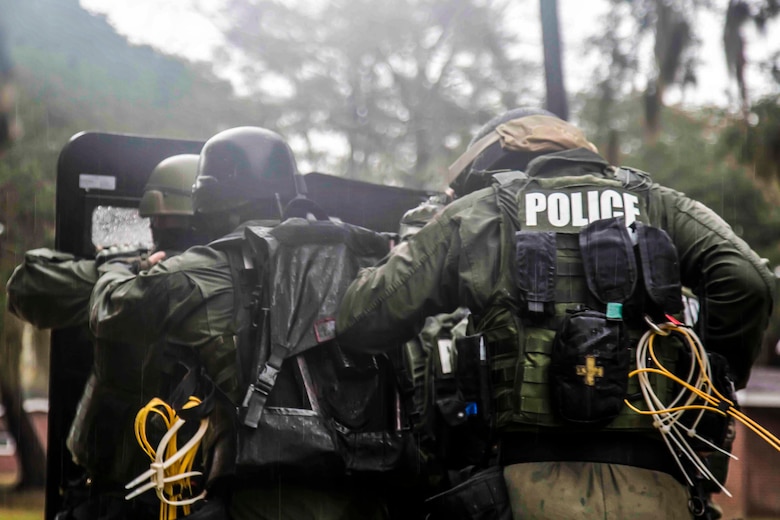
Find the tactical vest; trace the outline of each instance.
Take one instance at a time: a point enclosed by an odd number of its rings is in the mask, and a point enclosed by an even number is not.
[[[413,438],[403,429],[394,373],[385,356],[352,355],[341,350],[335,340],[335,316],[343,294],[360,269],[375,265],[389,250],[389,242],[378,233],[349,224],[291,218],[273,228],[248,226],[239,243],[213,245],[229,252],[235,280],[237,304],[236,367],[238,416],[226,422],[236,423],[234,469],[237,473],[261,475],[283,473],[296,477],[336,478],[353,473],[386,474],[401,470],[413,460]]]
[[[485,336],[489,349],[496,427],[501,431],[534,429],[540,427],[565,428],[602,428],[644,431],[653,430],[652,419],[635,413],[623,404],[623,399],[642,401],[636,378],[627,378],[628,371],[635,367],[634,346],[647,327],[642,318],[648,312],[656,319],[681,310],[680,284],[676,253],[667,235],[648,221],[648,177],[633,171],[608,169],[604,177],[589,175],[531,179],[520,173],[498,175],[495,191],[502,214],[503,247],[499,282],[506,290],[475,320],[478,331]],[[657,340],[655,351],[666,368],[674,369],[680,343],[673,337]],[[651,376],[652,385],[662,399],[670,399],[673,387],[667,378]]]

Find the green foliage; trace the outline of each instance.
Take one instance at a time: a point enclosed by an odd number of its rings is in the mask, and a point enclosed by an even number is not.
[[[643,124],[649,135],[654,136],[660,129],[658,117],[664,104],[664,93],[669,85],[683,85],[695,82],[697,62],[697,32],[696,16],[703,10],[712,8],[708,0],[608,0],[611,5],[608,15],[603,19],[601,28],[587,43],[588,48],[601,57],[600,64],[594,69],[594,82],[601,93],[601,120],[606,123],[611,119],[610,108],[612,103],[631,93],[640,84],[644,90],[644,107]],[[650,68],[641,66],[650,56],[641,56],[641,50],[647,48],[647,42],[652,42],[652,59]]]
[[[160,54],[149,47],[133,46],[115,32],[103,17],[92,15],[80,8],[77,0],[0,0],[0,7],[14,69],[14,78],[19,98],[15,108],[24,126],[24,135],[0,160],[0,221],[6,225],[6,233],[0,237],[0,279],[6,280],[13,266],[19,263],[23,252],[34,247],[53,246],[55,174],[59,152],[72,136],[79,132],[90,130],[204,140],[222,129],[243,124],[258,124],[256,105],[249,100],[238,99],[227,82],[217,79],[207,67]]]
[[[723,110],[714,108],[686,111],[670,108],[665,111],[663,120],[664,132],[653,144],[644,142],[641,121],[642,107],[640,99],[631,99],[616,104],[614,112],[620,115],[610,122],[617,131],[622,155],[620,163],[647,171],[655,181],[680,191],[710,207],[729,223],[760,255],[770,259],[772,265],[780,264],[780,207],[777,203],[780,193],[776,183],[768,183],[757,175],[754,168],[739,161],[731,142],[732,136],[742,125],[741,120]],[[582,127],[589,129],[600,149],[605,146],[609,133],[593,126],[598,117],[598,98],[589,98],[584,103]]]
[[[349,176],[401,184],[410,187],[442,187],[441,172],[470,138],[470,130],[499,112],[517,105],[528,88],[525,78],[533,71],[527,62],[510,54],[517,41],[516,32],[501,28],[507,3],[496,0],[401,0],[390,2],[367,0],[332,0],[315,5],[311,2],[288,2],[231,0],[225,10],[225,31],[230,45],[246,60],[245,79],[253,94],[265,106],[273,127],[302,144],[311,163],[328,167],[327,157],[333,157],[335,149],[319,150],[312,146],[318,135],[330,135],[345,161],[335,167]]]
[[[741,121],[729,128],[724,134],[724,142],[727,147],[734,152],[741,163],[753,167],[757,176],[768,182],[780,182],[780,96],[772,96],[758,101],[751,109],[747,121]]]

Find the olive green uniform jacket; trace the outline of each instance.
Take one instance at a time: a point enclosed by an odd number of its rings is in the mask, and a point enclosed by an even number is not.
[[[90,300],[90,326],[98,338],[119,339],[136,344],[150,343],[164,334],[168,343],[192,347],[197,351],[211,378],[236,403],[239,397],[234,336],[239,325],[235,323],[234,306],[239,297],[234,287],[228,255],[224,252],[205,246],[192,248],[176,257],[159,263],[149,270],[134,276],[125,270],[107,265],[105,271],[96,284]],[[350,518],[381,518],[382,507],[360,495],[344,490],[333,492],[306,486],[296,486],[250,480],[232,484],[231,517],[236,519],[293,518],[309,519]],[[235,455],[233,419],[212,421],[205,440],[212,473],[230,476]]]
[[[347,348],[369,351],[406,341],[422,328],[425,317],[467,306],[475,316],[493,307],[520,308],[509,273],[502,273],[500,265],[513,266],[514,244],[502,244],[502,219],[496,191],[491,187],[469,194],[449,205],[416,234],[393,249],[381,265],[363,271],[349,288],[341,305],[337,323],[338,343]],[[726,355],[741,387],[746,384],[751,366],[758,353],[772,304],[774,280],[764,263],[713,211],[679,192],[651,183],[646,199],[649,224],[666,230],[679,255],[681,283],[694,289],[707,310],[703,331],[707,348]],[[661,517],[675,519],[690,518],[686,489],[669,474],[618,464],[556,461],[513,464],[503,468],[514,518],[579,519],[625,518],[650,519]],[[611,171],[602,157],[580,148],[538,157],[528,166],[527,177],[556,177],[562,188],[595,185]],[[525,180],[517,178],[505,186],[512,192],[519,190]]]
[[[45,248],[26,251],[23,263],[16,267],[6,286],[8,311],[38,328],[63,328],[88,323],[88,305],[91,292],[98,277],[95,261],[76,258],[72,255]]]
[[[219,381],[227,389],[236,391],[235,372],[232,366],[235,350],[231,339],[236,329],[233,310],[234,300],[233,282],[227,254],[205,246],[197,246],[135,275],[121,265],[107,263],[100,266],[101,275],[94,287],[90,302],[90,329],[101,340],[122,341],[135,346],[158,346],[161,338],[165,338],[166,346],[192,347],[215,382]],[[225,463],[229,467],[228,460],[214,460],[214,449],[222,435],[230,435],[222,424],[212,424],[203,441],[209,464]],[[212,466],[210,478],[222,473],[223,469]],[[230,459],[230,451],[220,448],[219,453]]]
[[[84,467],[95,484],[107,490],[114,486],[120,488],[148,466],[148,460],[135,439],[133,432],[133,421],[136,413],[149,397],[144,394],[145,387],[151,389],[154,385],[151,374],[143,371],[147,348],[134,348],[122,342],[94,341],[93,367],[80,401],[66,443],[75,463]],[[99,275],[95,260],[79,259],[70,254],[42,248],[26,252],[23,263],[16,267],[6,286],[8,308],[11,313],[41,329],[57,329],[88,325],[89,298]]]
[[[489,306],[502,301],[516,304],[514,292],[500,272],[501,255],[512,255],[512,247],[502,246],[502,220],[494,189],[486,188],[454,201],[413,237],[397,246],[381,266],[364,270],[348,290],[341,304],[337,325],[340,345],[358,350],[370,350],[371,345],[389,345],[410,339],[420,329],[426,317],[465,306],[477,315]],[[774,278],[763,260],[712,210],[676,191],[653,183],[649,188],[648,208],[650,224],[666,230],[679,255],[681,283],[694,289],[707,312],[703,330],[707,348],[726,356],[737,377],[739,387],[744,387],[759,350],[773,300]],[[530,177],[561,177],[583,175],[583,171],[598,178],[609,165],[599,156],[582,148],[546,155],[533,160],[526,173]],[[573,177],[572,184],[589,182],[583,177],[582,182]]]

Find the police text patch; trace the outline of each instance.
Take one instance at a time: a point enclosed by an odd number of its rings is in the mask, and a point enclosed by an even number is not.
[[[575,190],[531,190],[520,195],[520,207],[519,217],[525,230],[574,232],[595,221],[614,217],[623,216],[627,226],[636,220],[644,220],[644,205],[640,197],[633,193],[623,190],[611,188],[598,188],[594,187]]]

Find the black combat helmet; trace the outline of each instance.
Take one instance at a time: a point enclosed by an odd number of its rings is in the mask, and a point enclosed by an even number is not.
[[[481,127],[470,142],[466,152],[449,167],[448,178],[451,188],[459,196],[489,185],[491,172],[502,170],[524,170],[532,159],[543,154],[570,148],[585,147],[595,150],[595,146],[588,142],[580,130],[548,111],[540,108],[526,107],[511,110],[492,119]]]
[[[280,217],[280,207],[305,191],[303,180],[298,171],[292,151],[282,137],[273,131],[257,127],[237,127],[220,132],[208,140],[201,151],[197,178],[193,188],[193,207],[197,217],[234,213],[241,213],[243,219]]]

